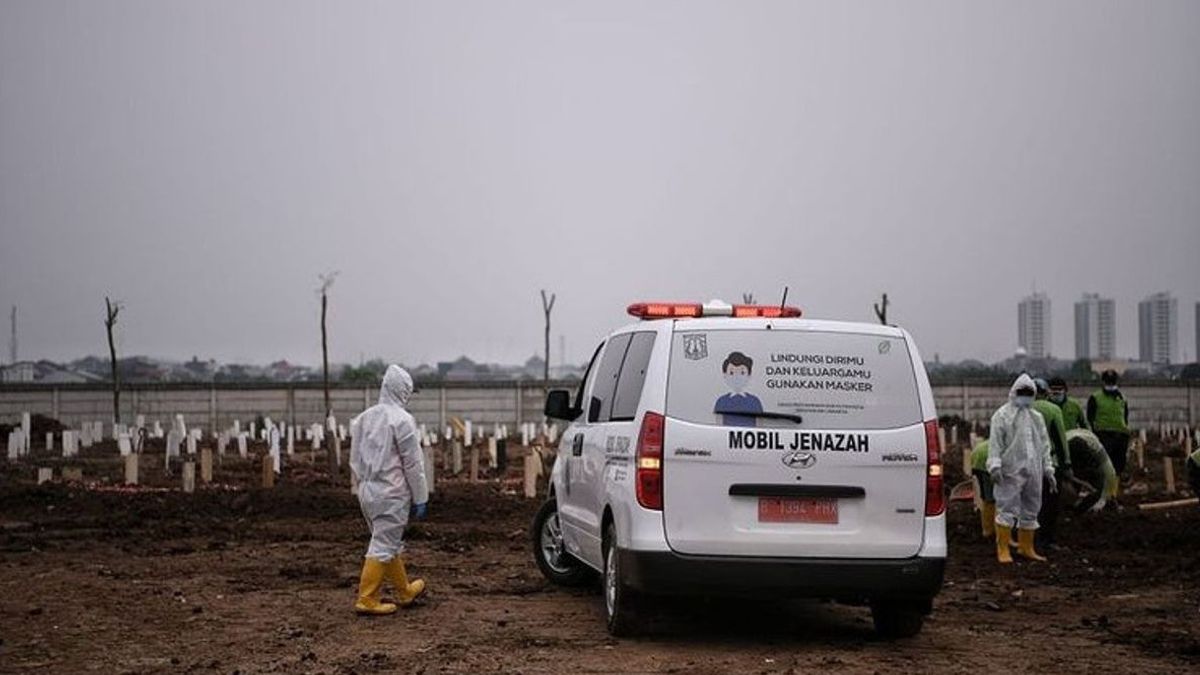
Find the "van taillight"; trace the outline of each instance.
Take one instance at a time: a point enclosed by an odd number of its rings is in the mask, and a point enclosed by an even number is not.
[[[934,516],[941,515],[945,510],[944,481],[942,459],[942,450],[940,446],[937,420],[929,420],[924,423],[926,441],[927,455],[926,498],[925,516]]]
[[[661,510],[663,505],[662,459],[665,421],[663,415],[653,412],[646,412],[643,418],[638,438],[636,453],[636,492],[638,503],[646,509]]]

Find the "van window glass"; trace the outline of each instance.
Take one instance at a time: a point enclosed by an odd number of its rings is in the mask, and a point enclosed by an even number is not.
[[[611,421],[628,421],[634,419],[640,400],[646,376],[646,372],[657,333],[651,332],[634,333],[628,347],[618,379],[610,417]]]
[[[595,376],[595,381],[592,387],[592,394],[587,407],[587,422],[607,421],[610,415],[613,398],[620,369],[623,359],[631,338],[631,334],[624,334],[611,338],[604,349]]]
[[[855,429],[883,429],[905,427],[922,422],[915,372],[905,339],[865,334],[778,328],[770,330],[732,330],[678,331],[673,336],[669,369],[666,414],[670,417],[707,425],[797,428],[793,422],[755,417],[756,411],[801,415],[799,428],[840,430]]]
[[[574,405],[575,409],[579,410],[583,410],[584,403],[583,398],[589,384],[594,378],[595,371],[598,357],[605,343],[601,342],[597,347],[594,352],[585,371],[582,379],[577,390]]]

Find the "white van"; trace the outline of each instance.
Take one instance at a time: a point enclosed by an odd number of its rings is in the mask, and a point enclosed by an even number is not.
[[[870,604],[877,632],[891,637],[917,634],[942,583],[946,555],[945,504],[936,410],[923,363],[909,333],[893,326],[800,319],[796,308],[713,304],[637,303],[628,312],[642,320],[614,332],[597,347],[578,392],[550,391],[545,415],[566,421],[547,498],[531,529],[535,559],[546,578],[563,585],[585,583],[597,571],[602,577],[608,629],[618,636],[637,632],[638,607],[657,594],[800,596]]]

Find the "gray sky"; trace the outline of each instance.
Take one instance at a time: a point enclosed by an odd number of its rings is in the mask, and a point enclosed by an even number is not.
[[[1001,359],[1016,348],[1016,302],[1035,285],[1053,297],[1055,355],[1073,356],[1071,305],[1084,290],[1118,299],[1118,352],[1136,355],[1136,301],[1153,291],[1172,290],[1180,300],[1180,351],[1194,359],[1194,306],[1200,291],[1200,2],[821,3],[778,2],[542,3],[81,2],[3,0],[0,4],[0,308],[19,305],[22,358],[63,358],[103,352],[103,298],[106,292],[127,302],[120,326],[123,352],[187,358],[319,361],[317,273],[341,270],[332,298],[332,352],[339,361],[375,356],[415,363],[469,354],[483,360],[518,361],[541,349],[540,287],[557,291],[553,348],[564,333],[570,360],[583,360],[606,331],[625,322],[624,305],[639,299],[738,299],[744,290],[775,302],[784,284],[810,317],[874,320],[870,304],[886,289],[893,300],[891,319],[913,331],[926,357]]]

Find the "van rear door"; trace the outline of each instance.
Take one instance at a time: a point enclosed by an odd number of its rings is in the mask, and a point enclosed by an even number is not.
[[[664,458],[664,526],[670,548],[684,554],[799,557],[904,558],[917,554],[923,540],[926,467],[926,442],[914,364],[902,332],[873,326],[860,334],[821,326],[820,322],[772,321],[740,320],[681,324],[673,336],[668,381]]]

